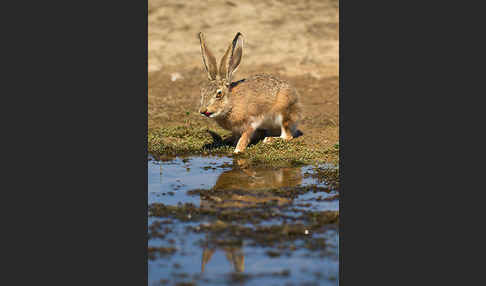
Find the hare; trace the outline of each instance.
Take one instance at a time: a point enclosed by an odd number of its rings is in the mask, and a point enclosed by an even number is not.
[[[258,74],[232,83],[233,75],[240,65],[243,49],[243,35],[238,32],[230,44],[222,58],[218,69],[215,58],[208,48],[203,33],[199,34],[203,63],[208,75],[208,80],[201,89],[201,101],[199,111],[202,116],[212,118],[224,129],[231,130],[234,138],[239,138],[234,154],[242,152],[247,146],[257,130],[262,130],[267,134],[274,135],[280,133],[280,138],[287,140],[293,139],[302,108],[299,102],[299,93],[287,82],[267,74]],[[271,142],[276,137],[265,137],[263,143]]]

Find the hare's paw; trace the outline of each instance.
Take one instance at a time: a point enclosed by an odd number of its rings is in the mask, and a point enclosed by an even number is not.
[[[278,137],[265,137],[263,141],[263,143],[270,143],[275,142]]]
[[[278,138],[282,138],[284,140],[288,141],[293,139],[293,136],[291,135],[286,134],[281,136]]]

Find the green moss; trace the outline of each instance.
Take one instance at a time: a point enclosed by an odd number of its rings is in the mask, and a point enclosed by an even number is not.
[[[159,156],[169,156],[191,154],[224,154],[229,156],[233,156],[234,147],[230,132],[219,128],[215,128],[211,130],[206,127],[199,127],[191,125],[183,125],[185,126],[166,127],[158,128],[149,130],[148,139],[148,150],[152,155]],[[269,164],[273,166],[290,166],[309,164],[332,163],[337,165],[339,154],[339,150],[334,147],[324,148],[318,145],[308,146],[299,138],[290,141],[286,141],[281,139],[277,139],[270,143],[264,143],[261,141],[246,148],[244,152],[235,156],[247,159],[253,164]]]
[[[223,145],[223,140],[219,134],[230,135],[223,130],[217,130],[217,133],[204,127],[197,127],[189,125],[187,126],[180,126],[160,128],[149,130],[148,137],[148,152],[155,156],[170,155],[197,154],[220,153],[226,153],[230,151],[232,146]]]
[[[334,149],[314,148],[308,146],[303,142],[297,139],[289,141],[278,139],[270,143],[266,143],[260,142],[247,148],[240,156],[249,159],[255,163],[270,163],[273,165],[293,165],[316,164],[332,161],[332,157],[336,157],[338,151]]]

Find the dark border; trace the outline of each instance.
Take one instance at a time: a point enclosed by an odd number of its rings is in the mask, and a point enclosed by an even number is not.
[[[13,253],[10,266],[19,265],[19,274],[12,277],[16,284],[26,284],[25,279],[32,279],[35,284],[46,281],[55,285],[147,285],[147,102],[148,78],[147,67],[148,7],[146,1],[85,1],[73,3],[30,3],[18,8],[26,14],[11,21],[7,33],[16,37],[4,41],[13,45],[16,51],[5,53],[15,64],[8,69],[8,82],[13,82],[10,77],[18,76],[20,80],[8,94],[8,98],[20,100],[18,104],[4,104],[6,110],[20,107],[5,123],[19,122],[15,128],[22,136],[4,133],[4,138],[14,142],[8,153],[14,154],[16,165],[7,164],[9,172],[3,177],[10,178],[12,166],[19,166],[20,176],[4,191],[18,195],[19,199],[3,199],[4,204],[13,206],[8,221],[19,217],[14,229],[5,230],[6,236],[10,234],[19,245],[8,244]]]
[[[343,157],[344,151],[344,137],[343,133],[344,121],[343,78],[343,67],[342,63],[343,55],[342,51],[343,45],[342,46],[343,36],[343,15],[342,11],[343,5],[344,0],[339,0],[339,178],[340,176],[339,194],[340,198],[339,199],[339,285],[343,285],[343,266],[344,262],[343,255],[343,243],[344,215],[343,216],[344,209],[344,167]]]

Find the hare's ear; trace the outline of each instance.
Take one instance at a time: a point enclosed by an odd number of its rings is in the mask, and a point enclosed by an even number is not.
[[[237,69],[241,61],[242,56],[243,42],[243,35],[239,32],[238,32],[221,60],[219,73],[221,78],[226,79],[227,84],[231,83],[232,75]]]
[[[209,50],[206,45],[206,43],[204,35],[201,31],[199,34],[200,43],[203,61],[205,67],[207,72],[208,72],[208,76],[209,80],[214,80],[216,79],[217,71],[217,67],[216,60],[212,53]]]

